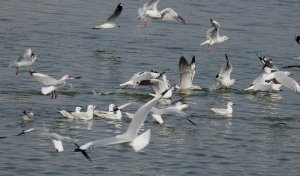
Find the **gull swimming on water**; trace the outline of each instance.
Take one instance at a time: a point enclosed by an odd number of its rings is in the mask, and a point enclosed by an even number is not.
[[[207,30],[207,40],[204,42],[199,45],[201,45],[208,44],[208,48],[207,52],[209,53],[211,50],[212,45],[219,43],[222,43],[230,39],[226,36],[220,36],[219,33],[220,26],[219,22],[215,21],[217,20],[211,19],[210,20],[212,27]]]
[[[34,120],[34,116],[33,112],[28,113],[25,111],[23,111],[24,116],[23,114],[22,119],[25,121],[33,121]]]
[[[11,67],[15,66],[16,68],[16,74],[17,76],[19,72],[19,68],[22,67],[29,66],[31,65],[37,60],[38,56],[39,55],[35,54],[30,48],[28,50],[27,48],[22,56],[21,56],[15,61],[8,66]]]
[[[117,25],[113,22],[121,13],[122,11],[122,3],[119,3],[117,7],[113,13],[106,21],[106,22],[100,25],[95,26],[93,29],[108,29],[117,27],[121,27]]]
[[[148,115],[150,110],[155,104],[167,91],[167,90],[161,94],[156,96],[151,100],[142,106],[135,112],[134,117],[130,123],[128,128],[126,132],[123,134],[118,135],[113,137],[103,139],[92,141],[80,146],[76,144],[75,152],[80,152],[90,161],[91,161],[90,157],[87,155],[86,150],[91,149],[96,147],[100,147],[115,144],[127,143],[128,144],[137,152],[141,150],[148,145],[148,144],[150,140],[150,129],[146,130],[146,131],[139,135],[138,134],[144,122]]]
[[[119,106],[112,104],[109,105],[109,110],[107,111],[100,111],[96,110],[95,109],[94,114],[97,116],[109,119],[116,120],[120,120],[122,117],[122,110],[126,107],[130,105],[132,103],[126,103],[126,104]]]
[[[165,8],[165,9],[161,11],[157,10],[157,6],[159,2],[159,0],[149,0],[148,2],[143,5],[143,8],[139,8],[138,11],[139,16],[138,17],[139,20],[144,20],[146,28],[148,21],[149,18],[153,19],[168,20],[176,20],[180,22],[181,23],[186,23],[186,21],[180,16],[171,8]]]
[[[47,94],[51,93],[52,96],[51,97],[52,99],[57,97],[56,90],[64,86],[64,85],[67,80],[75,79],[79,79],[82,77],[72,77],[69,75],[65,75],[60,79],[59,80],[55,79],[50,76],[40,73],[36,72],[32,70],[29,70],[30,75],[35,79],[40,82],[47,87],[42,87],[41,91],[43,95],[47,95]]]
[[[178,89],[196,89],[200,90],[202,88],[200,87],[192,84],[196,72],[195,57],[194,55],[190,64],[189,64],[184,56],[181,56],[179,63],[180,79],[180,81],[179,86],[174,86]]]
[[[232,65],[229,60],[227,54],[225,54],[226,60],[227,60],[226,65],[221,68],[219,72],[216,76],[216,80],[218,85],[220,85],[225,88],[226,88],[226,89],[234,84],[237,80],[235,79],[231,79],[230,76],[233,69]]]
[[[69,112],[65,110],[59,109],[58,107],[59,112],[65,117],[72,119],[74,119],[74,115],[73,117],[72,113],[81,113],[79,112],[83,109],[82,108],[78,106],[76,107],[75,108],[75,112]]]
[[[220,115],[231,115],[233,112],[232,105],[235,105],[231,102],[228,102],[226,106],[228,107],[226,109],[222,108],[210,108],[212,111]]]
[[[92,120],[94,116],[92,115],[94,115],[94,111],[96,108],[96,106],[92,105],[88,105],[87,110],[86,112],[74,112],[70,114],[75,118],[73,119],[88,120]]]

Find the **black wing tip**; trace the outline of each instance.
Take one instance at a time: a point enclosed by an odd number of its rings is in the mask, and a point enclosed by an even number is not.
[[[25,130],[21,130],[23,131],[15,136],[20,136],[24,134],[25,134]]]
[[[191,64],[195,63],[195,56],[193,56],[192,59]]]
[[[37,72],[33,70],[29,70],[29,72],[31,76],[35,73]]]

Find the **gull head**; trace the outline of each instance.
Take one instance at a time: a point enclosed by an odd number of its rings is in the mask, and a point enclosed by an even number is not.
[[[226,36],[223,36],[221,37],[223,41],[231,40],[230,39],[230,38]]]
[[[82,108],[78,106],[75,108],[75,112],[79,112],[83,109]]]
[[[227,106],[231,106],[235,104],[231,102],[229,102],[228,101]]]

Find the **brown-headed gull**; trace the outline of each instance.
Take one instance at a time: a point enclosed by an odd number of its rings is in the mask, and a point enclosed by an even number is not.
[[[106,20],[106,22],[100,25],[95,26],[93,29],[108,29],[117,27],[121,27],[117,25],[113,22],[121,13],[122,11],[122,3],[119,3],[112,15]]]
[[[147,26],[148,20],[149,18],[153,19],[168,20],[176,20],[180,22],[181,23],[186,23],[186,21],[179,15],[178,15],[176,11],[171,8],[166,8],[160,11],[157,8],[157,6],[159,2],[159,0],[149,0],[148,2],[143,5],[143,8],[139,8],[138,11],[139,16],[138,17],[139,20],[143,20],[145,23],[145,27]]]
[[[31,65],[37,60],[38,56],[36,53],[35,53],[29,48],[30,49],[26,49],[23,55],[21,56],[15,61],[8,66],[11,67],[16,67],[16,74],[17,76],[19,72],[19,68],[22,67],[30,66]]]
[[[208,45],[207,53],[208,51],[208,54],[211,50],[212,45],[219,43],[222,43],[230,39],[226,36],[220,36],[219,34],[220,26],[219,22],[215,21],[217,20],[211,19],[210,20],[212,27],[207,30],[207,40],[199,45],[209,44]]]
[[[235,79],[231,79],[231,77],[230,79],[231,73],[233,69],[232,65],[228,58],[227,54],[225,54],[226,60],[226,65],[225,65],[221,68],[219,72],[216,76],[216,80],[218,85],[216,86],[220,85],[220,86],[225,88],[226,89],[231,86],[238,80]]]

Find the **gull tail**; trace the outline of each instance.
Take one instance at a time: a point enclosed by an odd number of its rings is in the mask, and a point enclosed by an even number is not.
[[[137,152],[141,150],[146,147],[149,143],[150,139],[150,135],[151,131],[149,128],[148,130],[135,138],[130,145],[134,148],[135,152]]]
[[[91,162],[92,162],[92,160],[86,152],[85,150],[80,149],[80,146],[78,144],[74,143],[76,147],[74,151],[77,152],[79,152],[80,151],[85,157],[87,159]]]
[[[206,40],[206,41],[200,44],[201,45],[209,44],[209,40]]]
[[[49,86],[47,87],[42,87],[41,91],[43,95],[46,95],[54,91],[55,89],[55,87],[53,86]]]
[[[245,91],[254,90],[254,88],[255,87],[251,86],[248,88],[244,89]]]

